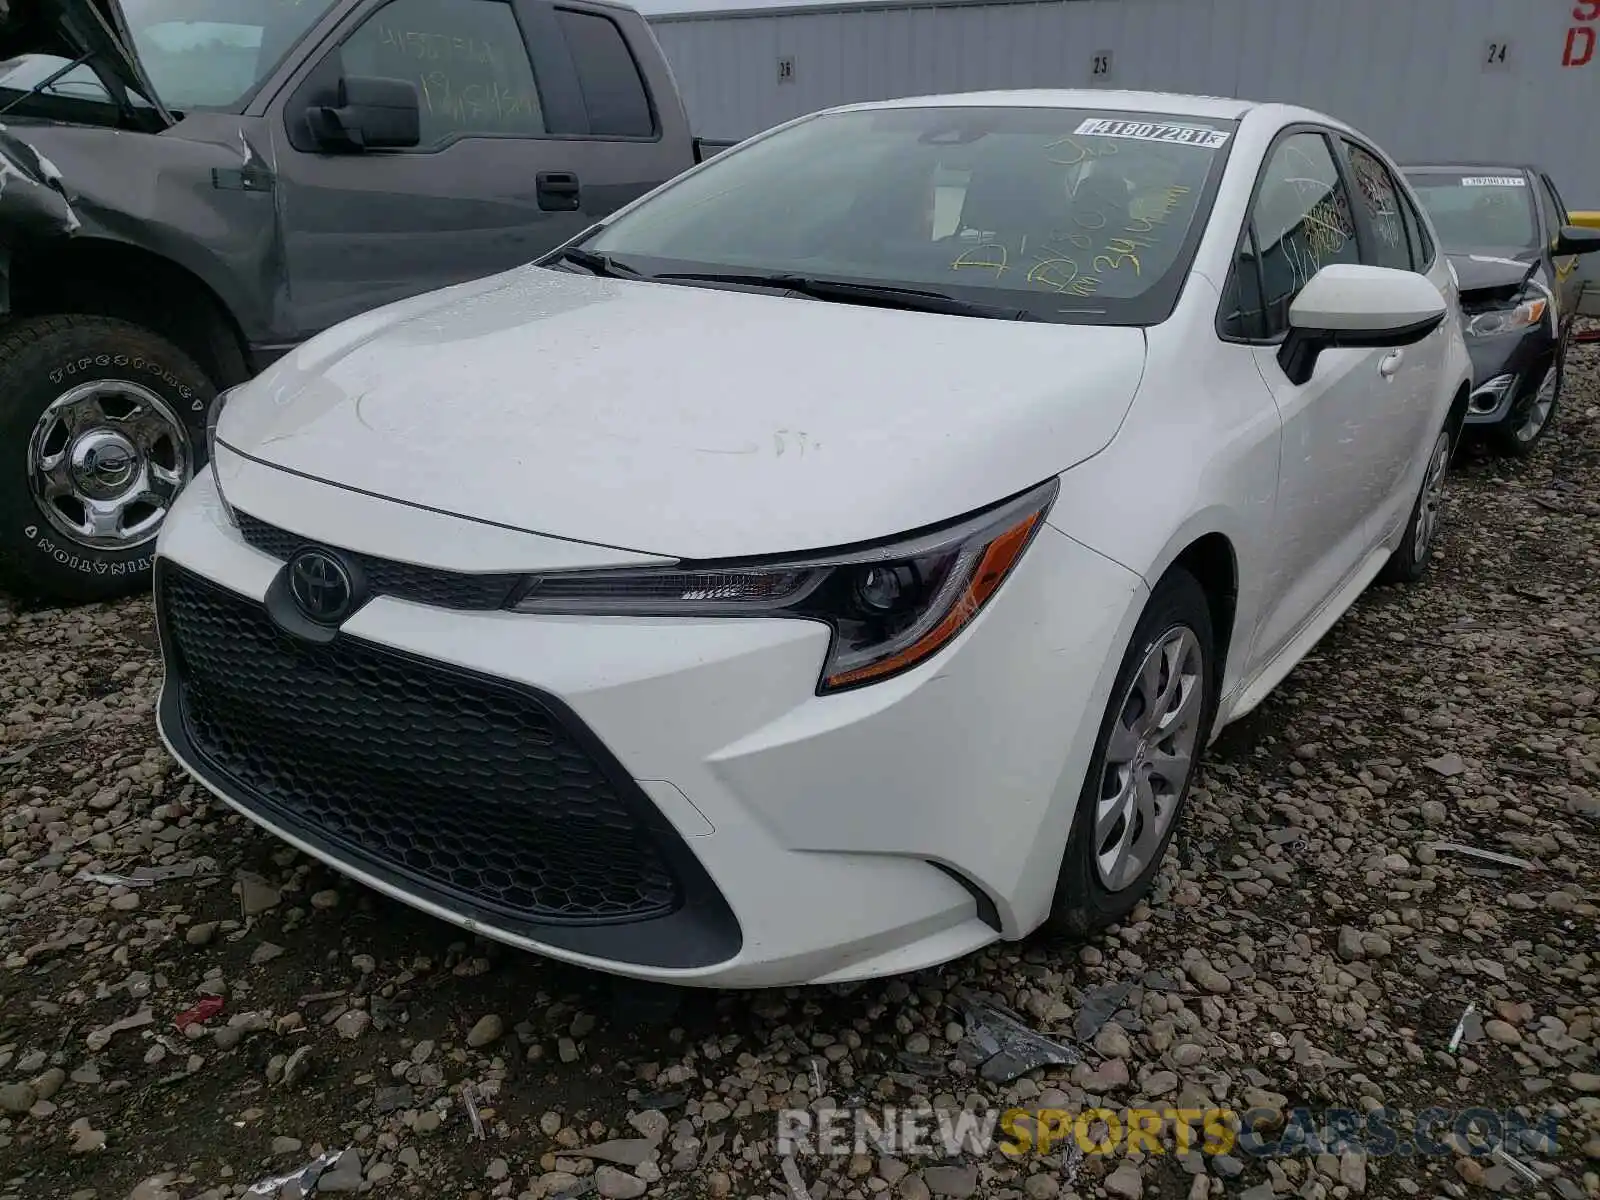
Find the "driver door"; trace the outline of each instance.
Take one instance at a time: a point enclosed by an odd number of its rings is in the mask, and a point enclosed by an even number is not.
[[[267,119],[274,141],[281,226],[288,278],[287,307],[277,324],[298,340],[371,308],[520,265],[584,229],[593,218],[547,186],[562,174],[575,175],[576,142],[547,136],[547,83],[537,75],[528,29],[539,20],[539,6],[504,0],[380,0],[360,7],[336,35],[337,43],[312,58]],[[411,149],[341,152],[319,144],[305,115],[312,105],[331,103],[340,77],[367,76],[404,79],[416,86],[421,107],[421,143]]]
[[[1325,264],[1361,262],[1349,189],[1323,130],[1302,126],[1281,136],[1264,166],[1233,274],[1240,290],[1241,328],[1260,376],[1278,408],[1283,426],[1278,494],[1274,512],[1271,564],[1263,588],[1252,663],[1264,663],[1279,654],[1362,566],[1380,536],[1379,523],[1390,490],[1396,451],[1374,435],[1401,402],[1387,351],[1342,349],[1324,351],[1307,383],[1293,384],[1278,362],[1278,347],[1286,333],[1288,309],[1305,284]]]

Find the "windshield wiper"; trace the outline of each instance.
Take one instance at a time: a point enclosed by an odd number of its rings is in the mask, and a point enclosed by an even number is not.
[[[568,247],[554,255],[550,262],[569,261],[598,276],[622,278],[643,278],[642,273],[635,268],[620,262],[608,255],[586,250],[576,247]]]
[[[670,272],[651,275],[652,280],[665,281],[678,280],[778,288],[822,300],[856,301],[881,307],[914,311],[1010,320],[1038,320],[1030,310],[965,300],[933,290],[829,280],[792,274]]]

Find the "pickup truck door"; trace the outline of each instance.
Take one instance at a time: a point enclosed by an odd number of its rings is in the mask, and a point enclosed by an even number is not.
[[[289,345],[370,308],[526,263],[658,183],[694,164],[680,103],[654,105],[635,61],[659,54],[651,38],[630,53],[625,11],[536,0],[368,0],[355,6],[289,77],[270,109],[285,274],[277,323]],[[352,75],[405,79],[416,86],[421,106],[421,141],[411,150],[343,151],[318,143],[305,114],[314,106],[335,103],[339,79]],[[658,109],[679,120],[665,137]]]

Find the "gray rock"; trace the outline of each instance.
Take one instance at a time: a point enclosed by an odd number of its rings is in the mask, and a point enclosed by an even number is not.
[[[0,1110],[12,1114],[26,1114],[38,1099],[36,1091],[30,1084],[23,1083],[0,1084]]]
[[[1131,1162],[1123,1161],[1105,1179],[1102,1185],[1108,1196],[1121,1200],[1140,1200],[1144,1191],[1143,1179],[1139,1168]]]
[[[931,1195],[961,1198],[975,1196],[979,1185],[978,1168],[971,1165],[929,1167],[922,1172],[922,1177]]]
[[[661,1111],[649,1109],[629,1117],[629,1124],[638,1132],[653,1143],[660,1143],[670,1129],[670,1121]]]
[[[1360,961],[1365,955],[1361,932],[1347,925],[1340,927],[1337,938],[1336,952],[1341,959],[1347,962]]]
[[[635,1168],[654,1156],[658,1143],[644,1138],[633,1139],[615,1139],[596,1145],[583,1148],[580,1152],[584,1157]]]
[[[316,1189],[319,1194],[338,1194],[359,1192],[363,1181],[360,1153],[354,1149],[347,1149],[318,1177]]]
[[[280,889],[257,876],[245,875],[239,880],[240,901],[244,915],[248,918],[276,908],[281,902],[282,897]]]
[[[498,1041],[504,1031],[503,1021],[498,1015],[490,1013],[480,1018],[467,1034],[466,1042],[469,1047],[482,1048]]]
[[[279,1156],[297,1153],[301,1150],[303,1144],[300,1139],[287,1136],[277,1136],[272,1139],[270,1146],[270,1153],[275,1156]]]
[[[612,1200],[633,1200],[646,1192],[647,1186],[644,1181],[631,1174],[619,1170],[608,1165],[603,1165],[597,1168],[594,1177],[596,1190],[600,1196]]]

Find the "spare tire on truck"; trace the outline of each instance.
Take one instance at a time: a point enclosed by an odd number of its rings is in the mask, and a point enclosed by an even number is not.
[[[191,358],[162,337],[127,321],[91,315],[54,315],[20,320],[0,328],[0,589],[25,599],[76,602],[106,600],[148,588],[157,532],[177,492],[205,462],[205,418],[216,389]]]

